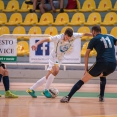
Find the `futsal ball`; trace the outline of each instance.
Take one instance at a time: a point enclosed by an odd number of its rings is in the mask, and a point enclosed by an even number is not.
[[[50,94],[51,92],[52,98],[56,98],[57,97],[59,93],[58,89],[54,88],[50,88],[49,90]]]

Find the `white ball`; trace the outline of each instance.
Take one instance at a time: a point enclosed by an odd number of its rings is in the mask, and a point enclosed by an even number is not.
[[[59,93],[58,89],[54,88],[50,88],[49,91],[51,93],[52,97],[53,98],[57,97]]]

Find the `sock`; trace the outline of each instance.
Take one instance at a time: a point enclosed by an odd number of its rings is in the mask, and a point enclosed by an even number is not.
[[[69,94],[68,95],[70,101],[70,99],[74,94],[77,90],[79,90],[84,83],[82,80],[79,80],[72,88]]]
[[[46,82],[45,89],[47,89],[48,90],[55,77],[53,74],[50,74],[48,77],[48,78]]]
[[[2,75],[2,74],[0,74],[0,81],[1,83]]]
[[[3,78],[3,82],[5,90],[6,91],[10,90],[9,89],[9,84],[10,86],[9,81],[9,77],[8,76],[4,76]]]
[[[33,90],[42,85],[46,82],[46,77],[44,75],[44,77],[40,79],[31,87],[29,88],[32,90]]]
[[[102,96],[103,98],[105,89],[106,81],[106,77],[100,77],[100,96]]]

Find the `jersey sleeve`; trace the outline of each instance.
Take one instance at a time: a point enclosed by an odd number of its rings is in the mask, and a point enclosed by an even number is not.
[[[91,39],[91,40],[88,45],[87,49],[89,49],[93,50],[95,43],[95,38]]]
[[[83,36],[83,33],[73,33],[73,36],[75,39],[80,38]]]
[[[57,35],[49,37],[49,41],[52,42],[56,42],[62,38],[64,36],[61,34],[59,35]]]

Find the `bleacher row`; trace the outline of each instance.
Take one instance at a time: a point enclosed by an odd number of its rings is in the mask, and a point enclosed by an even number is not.
[[[79,11],[84,12],[93,11],[91,10],[100,11],[106,11],[110,10],[113,11],[117,11],[117,1],[115,4],[113,8],[112,9],[112,5],[111,0],[100,0],[98,7],[96,9],[96,4],[94,0],[85,0],[83,4],[82,8],[80,8],[80,4],[79,0],[75,0],[77,1],[77,9],[70,9],[72,10],[68,9],[65,9],[65,12],[74,12],[72,11],[76,12]],[[0,0],[0,10],[4,12],[15,12],[13,11],[20,12],[25,12],[30,11],[28,10],[33,8],[33,6],[31,5],[26,5],[25,2],[23,2],[21,8],[18,6],[20,6],[18,1],[17,0],[13,0],[9,1],[6,7],[6,9],[4,3],[2,0]]]

